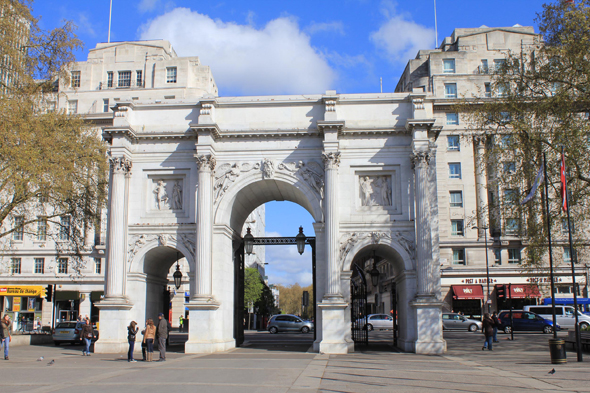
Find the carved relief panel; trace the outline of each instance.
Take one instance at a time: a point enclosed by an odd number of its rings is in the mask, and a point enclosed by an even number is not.
[[[392,170],[368,171],[356,171],[356,183],[357,187],[355,197],[357,201],[356,205],[359,210],[364,211],[381,211],[385,210],[390,213],[396,214],[401,213],[401,199],[399,181],[399,170]]]

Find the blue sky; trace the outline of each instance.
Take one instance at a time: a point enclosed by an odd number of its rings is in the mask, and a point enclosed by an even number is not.
[[[414,57],[419,49],[435,48],[434,0],[388,1],[356,0],[227,1],[165,0],[113,0],[111,42],[145,39],[169,39],[179,56],[199,56],[202,64],[211,66],[221,96],[246,95],[322,93],[331,88],[340,93],[379,92],[382,77],[384,91],[393,91],[408,60]],[[531,0],[437,0],[438,43],[456,28],[512,26],[516,24],[536,27],[535,19],[545,1]],[[33,3],[34,14],[41,18],[40,26],[46,30],[60,25],[64,19],[71,20],[78,26],[77,34],[86,47],[77,53],[78,60],[85,60],[89,49],[94,48],[97,42],[107,42],[110,0],[38,0]],[[267,274],[271,283],[291,284],[296,281],[303,285],[311,284],[311,254],[308,249],[301,258],[293,247],[285,248],[275,246],[267,248]],[[312,218],[306,210],[288,202],[267,203],[267,235],[295,236],[299,225],[303,225],[307,235],[313,236]]]

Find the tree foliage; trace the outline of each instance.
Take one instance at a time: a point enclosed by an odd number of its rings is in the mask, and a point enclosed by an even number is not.
[[[282,312],[288,314],[300,315],[305,318],[310,318],[314,315],[312,309],[314,304],[313,295],[313,286],[302,287],[297,283],[289,286],[276,285],[279,289],[279,306]],[[309,305],[305,311],[302,307],[302,301],[303,291],[308,291],[309,295]]]
[[[0,75],[0,241],[7,249],[15,231],[37,237],[39,222],[48,221],[47,240],[57,240],[58,254],[65,253],[79,258],[87,245],[85,239],[99,219],[100,209],[104,206],[107,168],[106,149],[95,131],[78,116],[59,111],[49,110],[48,102],[56,102],[58,95],[56,88],[59,80],[68,81],[68,66],[74,59],[73,51],[82,45],[76,37],[71,23],[50,31],[39,29],[38,20],[31,15],[31,2],[24,0],[0,0]],[[69,217],[63,222],[61,217]]]
[[[486,158],[479,163],[479,170],[487,171],[490,190],[494,197],[490,204],[491,228],[505,232],[507,224],[518,223],[518,235],[525,239],[527,245],[526,262],[535,265],[541,262],[547,251],[546,217],[540,192],[535,200],[521,207],[519,203],[529,191],[543,159],[543,152],[547,157],[548,184],[550,195],[550,216],[553,221],[553,238],[562,239],[561,223],[566,216],[561,210],[559,163],[562,146],[565,150],[571,215],[579,225],[590,218],[588,199],[590,195],[590,127],[588,115],[590,110],[590,0],[580,0],[573,4],[561,1],[544,5],[544,11],[536,16],[540,33],[543,39],[517,53],[508,53],[505,64],[493,75],[492,86],[497,95],[492,99],[481,98],[464,102],[458,109],[466,113],[471,126],[486,142]],[[577,231],[579,246],[585,233]]]
[[[247,267],[249,268],[245,268],[244,281],[244,303],[247,308],[253,307],[255,303],[261,299],[262,293],[265,285],[264,284],[257,269]]]

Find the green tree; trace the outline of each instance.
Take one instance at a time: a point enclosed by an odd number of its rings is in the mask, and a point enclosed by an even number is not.
[[[539,191],[535,200],[524,205],[519,203],[530,190],[545,153],[547,157],[547,170],[551,204],[549,212],[553,222],[552,233],[558,236],[562,234],[561,227],[566,216],[561,209],[559,162],[563,146],[566,156],[568,188],[570,192],[570,213],[579,229],[590,217],[589,195],[590,190],[590,70],[590,0],[578,0],[575,4],[559,1],[545,5],[537,20],[543,40],[529,47],[523,47],[521,52],[508,54],[505,64],[493,75],[492,86],[497,96],[493,99],[465,100],[457,109],[466,113],[472,129],[487,141],[486,156],[479,164],[479,170],[486,171],[490,179],[489,190],[494,197],[490,204],[490,224],[493,229],[506,232],[507,226],[517,230],[527,246],[524,262],[532,266],[540,265],[547,253],[546,216]],[[575,231],[579,250],[585,243],[583,231]]]
[[[300,315],[305,318],[311,318],[313,315],[313,306],[314,302],[313,295],[313,284],[303,288],[297,283],[289,286],[276,285],[279,289],[279,307],[283,313],[290,314]],[[303,291],[308,291],[309,295],[309,305],[306,311],[302,309],[302,301]]]
[[[72,266],[76,272],[83,263],[81,257],[87,245],[85,240],[99,220],[101,209],[104,205],[107,169],[106,148],[95,131],[79,117],[50,109],[49,102],[55,102],[57,84],[69,81],[68,66],[74,59],[73,51],[81,47],[81,43],[76,37],[71,23],[50,31],[40,29],[36,18],[31,15],[31,2],[26,0],[0,0],[0,230],[0,242],[5,251],[10,249],[12,238],[27,234],[38,237],[39,223],[48,222],[47,240],[59,240],[56,244],[58,254],[65,253],[75,258]]]
[[[245,268],[244,281],[244,304],[247,309],[248,313],[248,327],[251,323],[251,311],[256,303],[260,300],[265,286],[263,282],[257,269],[255,268]]]

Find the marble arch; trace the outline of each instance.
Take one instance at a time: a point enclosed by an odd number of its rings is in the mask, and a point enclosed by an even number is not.
[[[137,286],[147,280],[145,263],[149,254],[164,251],[162,241],[183,234],[182,248],[190,266],[189,337],[185,347],[185,353],[208,353],[235,348],[233,333],[234,295],[233,246],[250,211],[269,200],[290,200],[306,208],[315,219],[317,282],[317,339],[313,347],[321,353],[342,354],[355,350],[350,338],[349,304],[347,299],[352,259],[376,244],[384,256],[397,261],[406,317],[402,349],[419,353],[440,354],[446,350],[442,337],[438,237],[438,221],[430,218],[437,210],[435,146],[439,128],[434,124],[434,100],[424,93],[339,94],[330,91],[315,95],[250,97],[202,97],[196,101],[142,102],[120,99],[113,108],[113,125],[103,128],[103,135],[110,144],[110,170],[105,286],[105,298],[99,303],[101,336],[94,349],[98,352],[122,352],[126,347],[125,327],[131,317],[140,316],[146,302]],[[141,235],[160,236],[158,248],[154,238],[139,246]]]

